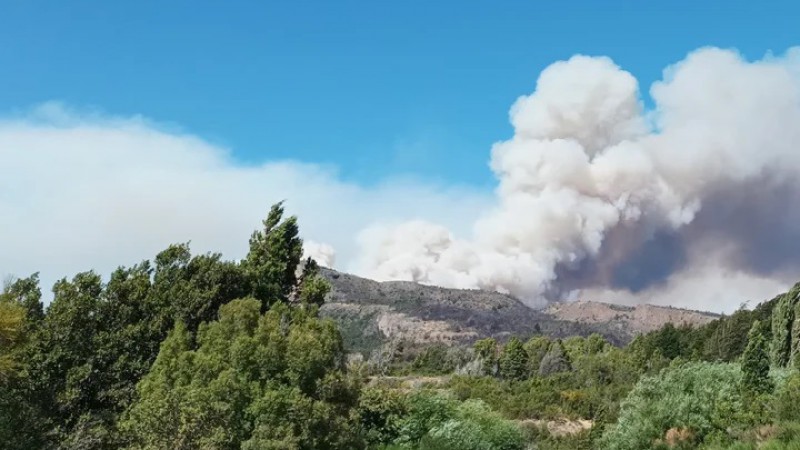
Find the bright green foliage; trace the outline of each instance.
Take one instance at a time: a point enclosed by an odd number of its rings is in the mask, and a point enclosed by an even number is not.
[[[36,321],[42,305],[36,303],[40,297],[38,290],[36,275],[26,279],[19,279],[6,286],[0,297],[0,441],[2,448],[12,450],[24,450],[44,447],[43,432],[47,425],[47,421],[41,414],[31,396],[36,394],[30,391],[28,385],[28,359],[24,351],[36,327]]]
[[[754,321],[748,337],[748,343],[741,358],[742,374],[742,386],[747,392],[759,394],[772,391],[772,383],[769,377],[769,358],[766,341],[759,321]]]
[[[763,333],[768,343],[772,342],[772,331],[773,311],[783,295],[764,302],[750,310],[741,308],[731,315],[723,317],[696,328],[685,326],[676,327],[668,324],[660,329],[638,337],[627,347],[637,352],[641,367],[647,371],[658,370],[660,365],[655,359],[656,355],[667,360],[671,360],[680,357],[684,359],[700,359],[708,361],[733,362],[739,359],[747,343],[747,336],[754,321],[759,320],[762,324]]]
[[[737,423],[737,416],[745,408],[740,388],[741,372],[736,365],[699,362],[672,367],[655,376],[642,378],[624,402],[618,422],[605,433],[599,445],[600,448],[611,450],[637,450],[649,448],[671,428],[689,429],[697,442],[702,442],[705,437],[717,433],[726,433],[731,426]]]
[[[476,355],[482,363],[482,370],[484,375],[493,375],[496,373],[498,360],[497,351],[497,343],[495,339],[491,338],[487,338],[476,341],[473,347]]]
[[[13,302],[0,299],[0,383],[8,379],[17,368],[17,357],[15,351],[23,339],[25,320],[25,309],[21,306]]]
[[[490,409],[486,404],[478,400],[471,400],[458,405],[454,412],[453,417],[430,430],[427,435],[422,438],[419,448],[433,450],[521,450],[525,448],[525,441],[520,429],[515,423],[504,419],[498,414]]]
[[[201,323],[217,320],[219,307],[234,299],[244,297],[255,291],[253,265],[223,261],[220,254],[192,255],[186,243],[171,246],[157,255],[152,264],[146,261],[131,267],[121,267],[113,272],[106,284],[95,272],[80,273],[70,280],[64,279],[54,285],[54,298],[45,314],[42,309],[37,275],[17,280],[8,286],[0,298],[20,304],[27,312],[25,326],[28,342],[19,350],[27,364],[24,377],[16,381],[14,396],[40,414],[37,425],[49,429],[41,436],[72,448],[118,448],[116,422],[119,415],[133,400],[136,384],[149,370],[159,351],[159,345],[178,321],[183,323],[192,337]],[[262,262],[258,285],[281,286],[277,298],[259,299],[263,305],[291,301],[291,294],[312,309],[320,303],[328,289],[313,262],[307,261],[298,285],[285,285],[296,280],[299,241],[294,218],[281,222],[282,208],[277,204],[266,221],[272,227],[254,236],[251,260]],[[295,361],[298,367],[314,362],[315,349],[298,353],[309,361]],[[295,341],[293,347],[302,346],[302,342]]]
[[[589,357],[600,354],[607,348],[608,344],[603,337],[596,333],[587,337],[577,336],[570,337],[561,341],[562,347],[564,350],[568,360],[572,361],[577,358],[582,357]],[[546,350],[549,350],[549,346]]]
[[[37,275],[10,282],[0,294],[0,447],[12,450],[48,448],[81,449],[329,449],[390,448],[399,450],[498,449],[628,449],[668,447],[667,429],[683,431],[689,441],[672,448],[790,449],[800,440],[800,378],[795,371],[800,365],[800,282],[787,294],[696,328],[669,325],[636,338],[627,348],[612,347],[598,335],[554,341],[540,335],[523,344],[513,337],[499,351],[495,339],[479,340],[473,349],[435,345],[422,349],[397,342],[385,367],[395,374],[451,375],[436,380],[437,392],[405,389],[421,380],[383,380],[402,389],[381,388],[380,380],[362,392],[361,380],[344,370],[342,338],[332,323],[318,319],[317,312],[329,289],[314,261],[301,261],[302,247],[295,217],[284,219],[282,204],[273,206],[261,230],[252,235],[248,256],[241,262],[224,262],[219,254],[192,255],[187,244],[171,245],[152,261],[115,270],[106,282],[91,270],[56,283],[50,309],[43,309]],[[592,418],[596,427],[578,436],[557,438],[543,430],[522,432],[513,420],[532,419]],[[740,361],[736,364],[684,363],[688,361]],[[481,377],[453,375],[454,371],[473,373],[481,366]],[[782,367],[768,373],[770,358]]]
[[[655,352],[649,343],[647,334],[636,336],[626,348],[632,359],[638,368],[643,372],[650,372],[654,359],[653,357]],[[658,351],[659,358],[664,358],[660,354]],[[658,367],[655,371],[659,371],[657,370],[663,367]],[[658,366],[661,366],[660,360]],[[666,363],[662,365],[666,367]]]
[[[4,287],[3,291],[0,295],[0,301],[4,300],[19,304],[25,311],[25,315],[27,324],[26,328],[29,330],[44,317],[44,310],[41,298],[42,294],[39,285],[39,279],[38,272],[27,278],[16,279],[8,285]]]
[[[263,222],[264,229],[254,232],[250,239],[250,248],[243,265],[252,285],[252,295],[268,306],[276,301],[288,299],[297,283],[296,269],[301,260],[302,254],[302,241],[299,236],[299,229],[295,216],[282,221],[284,210],[282,202],[272,206],[267,218]]]
[[[592,355],[598,354],[605,350],[609,345],[607,341],[600,335],[596,333],[593,333],[585,339],[584,348],[585,353]]]
[[[765,427],[764,429],[771,438],[765,441],[764,436],[759,436],[757,432],[752,436],[746,437],[728,445],[725,443],[716,443],[701,446],[701,450],[800,450],[800,423],[792,422]]]
[[[782,421],[800,421],[800,373],[794,372],[776,391],[775,407],[777,418]]]
[[[501,377],[505,379],[520,380],[527,377],[528,365],[528,356],[520,340],[513,336],[504,346],[501,352],[499,360],[499,372]]]
[[[21,419],[25,413],[30,413],[29,408],[18,389],[18,376],[24,366],[19,354],[19,348],[23,341],[25,333],[25,308],[21,305],[6,298],[0,298],[0,441],[10,444],[14,442],[27,443],[27,439],[21,439],[25,434],[22,429],[28,427]],[[25,448],[20,445],[9,445],[10,448]]]
[[[788,292],[782,296],[775,306],[772,317],[772,338],[771,355],[772,363],[779,367],[783,367],[787,365],[790,359],[792,352],[792,331],[794,319],[795,306],[798,300],[798,295],[800,295],[800,283],[798,283]]]
[[[576,355],[582,354],[586,353],[586,339],[581,336],[572,336],[565,339],[561,340],[562,347],[563,347],[568,357],[572,358]]]
[[[442,395],[432,395],[426,392],[419,392],[411,395],[407,401],[407,414],[401,418],[399,435],[395,443],[412,447],[418,444],[429,431],[445,422],[454,416],[457,403],[450,398]]]
[[[536,375],[524,381],[504,380],[488,377],[453,376],[447,386],[459,400],[480,399],[506,416],[517,419],[533,418],[556,419],[565,417],[580,418],[591,418],[604,422],[615,421],[620,400],[625,397],[639,377],[639,373],[629,354],[621,349],[611,347],[598,354],[576,354],[571,364],[573,370],[544,377]]]
[[[250,287],[250,295],[262,302],[262,311],[275,302],[295,302],[311,305],[321,305],[330,288],[328,284],[319,274],[319,266],[310,258],[302,262],[302,240],[299,236],[299,229],[296,217],[283,218],[284,210],[282,202],[272,206],[267,218],[263,222],[263,230],[257,230],[251,235],[249,251],[241,265]]]
[[[30,392],[35,393],[35,401],[60,428],[54,438],[61,441],[85,440],[77,447],[110,448],[119,446],[113,441],[116,416],[131,402],[135,385],[148,370],[158,352],[158,346],[177,319],[184,322],[192,333],[202,321],[215,319],[219,306],[248,291],[235,264],[222,262],[218,254],[192,257],[184,244],[168,248],[157,256],[155,271],[147,262],[128,268],[117,268],[105,286],[97,274],[88,272],[76,275],[71,281],[62,280],[54,287],[54,298],[27,351],[30,362]]]
[[[621,349],[609,346],[600,353],[590,353],[591,349],[587,347],[587,352],[575,355],[571,362],[572,370],[568,375],[561,391],[562,408],[573,415],[584,418],[593,418],[599,422],[616,420],[620,402],[627,394],[639,378],[640,374],[629,353]],[[555,380],[564,380],[565,375],[561,375]]]
[[[294,294],[294,300],[299,301],[301,304],[321,306],[326,296],[330,290],[330,285],[324,278],[319,275],[319,266],[313,259],[309,258],[302,263],[302,272],[297,283],[297,288]]]
[[[473,400],[461,403],[442,395],[421,392],[412,395],[407,401],[407,412],[400,421],[400,433],[395,443],[404,449],[435,450],[520,450],[525,446],[523,434],[516,424],[503,418],[481,401]]]
[[[340,336],[331,322],[318,319],[313,312],[276,305],[264,315],[260,315],[260,302],[254,299],[232,301],[221,308],[219,321],[201,326],[194,346],[187,328],[179,323],[163,344],[151,371],[137,387],[138,397],[120,425],[130,439],[130,448],[155,449],[190,448],[222,448],[349,449],[359,447],[349,416],[357,397],[342,371],[343,353]]]
[[[361,392],[358,407],[358,416],[360,425],[364,431],[364,437],[367,443],[372,445],[387,444],[399,439],[402,419],[407,414],[408,404],[406,395],[398,391],[378,388],[367,388]]]

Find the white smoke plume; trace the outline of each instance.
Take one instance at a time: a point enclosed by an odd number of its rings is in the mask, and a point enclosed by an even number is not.
[[[305,240],[303,243],[303,259],[311,258],[315,260],[320,266],[330,268],[335,267],[336,254],[334,249],[331,245],[310,240]]]
[[[591,294],[609,300],[666,302],[657,292],[676,294],[670,303],[723,310],[742,295],[770,295],[800,276],[800,212],[796,206],[800,193],[800,48],[791,49],[783,56],[749,62],[733,51],[708,48],[698,50],[665,71],[664,80],[651,86],[652,110],[645,109],[636,79],[607,58],[579,56],[553,64],[541,73],[533,94],[519,98],[509,112],[515,135],[492,148],[490,165],[498,180],[495,205],[474,223],[472,236],[457,237],[444,226],[422,221],[367,229],[360,236],[362,254],[358,267],[363,274],[379,279],[403,279],[444,286],[490,289],[515,294],[533,307],[553,298],[562,299]]]
[[[519,98],[510,111],[515,135],[492,148],[490,165],[499,180],[494,197],[474,187],[437,185],[406,179],[389,179],[370,187],[343,180],[334,168],[293,161],[266,161],[256,166],[237,163],[227,149],[138,117],[120,118],[74,111],[57,104],[45,104],[26,114],[0,118],[0,277],[41,272],[43,289],[47,292],[55,279],[93,268],[106,275],[119,264],[131,264],[154,255],[171,243],[190,241],[195,252],[219,251],[232,260],[246,255],[247,238],[272,203],[286,198],[288,213],[298,214],[307,254],[325,265],[380,279],[404,279],[452,287],[492,289],[512,293],[535,307],[551,300],[580,298],[621,302],[647,302],[729,312],[744,301],[769,298],[800,278],[800,129],[800,47],[750,63],[733,51],[701,48],[665,71],[664,79],[650,88],[652,107],[645,107],[636,79],[606,58],[579,56],[552,65],[541,74],[533,94]]]
[[[190,242],[194,253],[221,252],[225,258],[237,260],[246,256],[249,236],[260,224],[273,203],[286,199],[287,213],[298,216],[306,254],[327,267],[335,264],[333,249],[313,242],[328,242],[336,246],[336,259],[346,262],[355,258],[354,232],[380,220],[400,221],[412,215],[426,216],[455,229],[489,204],[490,196],[469,187],[435,185],[400,179],[385,180],[368,188],[342,179],[334,168],[295,161],[269,161],[256,165],[244,165],[232,159],[229,150],[187,133],[169,129],[140,117],[119,117],[74,110],[57,103],[46,103],[18,116],[0,117],[0,282],[10,276],[24,277],[39,271],[46,302],[54,281],[92,268],[105,277],[121,264],[130,265],[152,257],[172,243]]]

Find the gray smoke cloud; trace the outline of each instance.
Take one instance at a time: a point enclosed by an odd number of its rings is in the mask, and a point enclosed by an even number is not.
[[[606,57],[578,56],[553,64],[541,73],[533,93],[519,98],[509,112],[515,135],[491,148],[490,166],[498,180],[495,202],[473,225],[471,235],[458,237],[444,226],[424,221],[371,227],[361,233],[358,272],[379,279],[401,279],[451,287],[488,289],[512,293],[535,307],[554,299],[584,298],[622,302],[648,302],[726,311],[746,299],[760,300],[781,290],[797,278],[800,267],[800,213],[795,209],[800,191],[800,48],[790,49],[785,55],[749,62],[733,51],[705,47],[665,70],[663,80],[650,87],[653,109],[644,108],[637,80]]]

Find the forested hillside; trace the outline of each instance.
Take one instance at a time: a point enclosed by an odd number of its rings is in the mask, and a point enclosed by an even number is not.
[[[281,204],[273,206],[260,229],[251,235],[248,255],[241,261],[226,261],[218,254],[193,255],[187,244],[172,245],[148,261],[117,269],[107,278],[90,270],[56,282],[51,303],[44,307],[37,274],[8,282],[0,298],[0,447],[7,449],[345,449],[463,450],[704,448],[709,449],[792,449],[800,447],[800,286],[751,310],[743,310],[698,327],[668,325],[640,336],[621,348],[598,334],[552,335],[533,329],[528,335],[478,336],[471,346],[454,340],[429,343],[410,350],[402,340],[381,345],[362,358],[349,349],[336,323],[319,315],[320,307],[330,288],[313,260],[304,260],[297,219],[285,217]]]

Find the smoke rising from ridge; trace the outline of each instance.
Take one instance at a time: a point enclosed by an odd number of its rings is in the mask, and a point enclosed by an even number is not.
[[[643,302],[729,312],[745,300],[769,299],[800,278],[800,176],[800,48],[790,49],[785,55],[748,63],[735,52],[710,48],[698,50],[665,71],[664,79],[650,88],[652,107],[645,107],[635,78],[608,59],[579,56],[552,65],[542,73],[532,94],[520,98],[510,110],[514,135],[491,148],[490,166],[499,181],[494,194],[471,186],[450,186],[397,177],[369,187],[343,179],[333,167],[294,161],[265,161],[257,165],[236,163],[228,149],[140,117],[117,117],[73,110],[56,103],[46,103],[24,114],[0,118],[0,278],[40,271],[45,292],[59,278],[92,268],[105,275],[118,266],[150,258],[171,243],[190,241],[195,252],[219,251],[232,260],[245,256],[248,236],[272,203],[286,199],[288,213],[298,214],[307,254],[323,264],[378,279],[404,279],[445,286],[507,291],[535,306],[553,300],[580,298],[627,303]]]
[[[664,79],[650,88],[654,109],[644,109],[636,79],[607,58],[579,56],[553,64],[541,73],[533,93],[519,98],[509,112],[515,135],[492,147],[490,165],[498,180],[495,204],[474,223],[472,236],[458,237],[442,226],[420,220],[389,227],[371,227],[360,235],[359,273],[379,279],[403,279],[451,287],[489,289],[512,293],[534,307],[550,299],[583,297],[627,302],[644,301],[723,310],[733,292],[761,295],[781,289],[797,277],[800,266],[800,212],[793,207],[800,196],[800,48],[791,49],[783,56],[749,62],[733,51],[710,48],[698,50],[665,71]],[[679,298],[663,298],[667,292]]]

